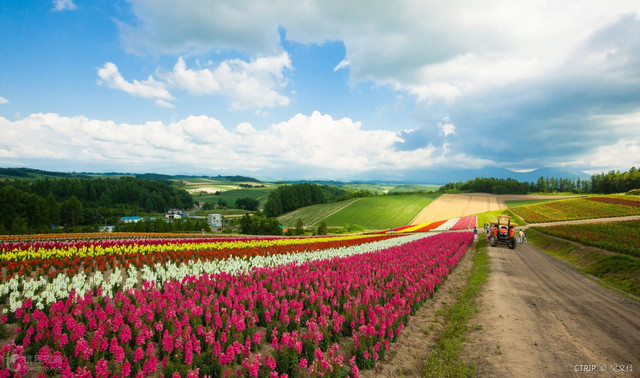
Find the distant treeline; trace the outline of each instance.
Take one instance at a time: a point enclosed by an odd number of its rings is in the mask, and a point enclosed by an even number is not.
[[[84,174],[72,173],[57,172],[47,171],[29,168],[0,168],[0,177],[17,178],[41,178],[45,177],[64,178],[89,178],[90,176]]]
[[[439,192],[459,191],[464,192],[479,192],[497,194],[524,194],[532,192],[550,193],[555,192],[594,193],[603,194],[624,193],[634,189],[640,189],[640,170],[633,166],[629,171],[622,172],[618,171],[611,171],[607,173],[595,174],[588,180],[548,177],[539,177],[536,182],[522,182],[512,179],[482,178],[477,178],[463,182],[449,183],[439,188]]]
[[[131,215],[141,212],[163,212],[168,208],[186,209],[192,207],[193,199],[187,192],[162,182],[143,180],[130,177],[123,177],[116,179],[77,179],[73,178],[24,180],[0,180],[0,206],[3,215],[0,219],[0,234],[9,232],[14,233],[45,232],[53,226],[75,227],[85,225],[103,224],[107,220],[113,224],[118,216]]]
[[[117,223],[115,226],[114,231],[119,232],[158,232],[162,233],[175,232],[184,232],[193,231],[210,230],[209,226],[206,219],[189,219],[189,218],[179,221],[168,222],[161,218],[158,218],[154,220],[144,220],[134,223]]]
[[[295,210],[299,208],[312,205],[345,200],[350,198],[372,196],[372,192],[347,190],[330,185],[322,185],[306,183],[300,183],[289,185],[281,186],[271,193],[265,205],[265,212],[268,217],[275,217]]]

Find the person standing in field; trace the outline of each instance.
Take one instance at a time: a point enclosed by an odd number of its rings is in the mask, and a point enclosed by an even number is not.
[[[474,239],[475,241],[478,237],[478,232],[477,227],[474,227]]]
[[[523,243],[527,243],[526,233],[527,232],[523,230]]]
[[[524,243],[523,242],[524,235],[523,230],[519,230],[518,235],[518,243],[520,244]]]

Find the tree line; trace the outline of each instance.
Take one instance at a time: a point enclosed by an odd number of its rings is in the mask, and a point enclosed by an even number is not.
[[[439,188],[439,192],[449,192],[453,191],[466,192],[479,192],[497,194],[524,194],[534,192],[548,193],[559,192],[588,193],[600,194],[623,193],[636,189],[640,189],[640,169],[633,167],[628,171],[611,171],[607,173],[593,174],[590,179],[570,178],[540,177],[534,182],[522,182],[514,179],[482,178],[476,178],[462,182],[449,183]]]
[[[81,179],[72,178],[25,180],[0,180],[0,207],[3,211],[3,215],[0,219],[0,234],[8,233],[48,232],[52,225],[70,228],[104,223],[105,220],[114,224],[118,217],[143,212],[163,212],[168,208],[189,209],[193,204],[193,199],[188,192],[158,181],[143,180],[131,177],[122,177],[117,179],[103,178]]]

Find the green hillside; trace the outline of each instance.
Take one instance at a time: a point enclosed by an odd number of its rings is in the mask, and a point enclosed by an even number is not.
[[[324,219],[328,226],[343,226],[346,224],[357,224],[369,229],[384,229],[403,226],[409,224],[420,211],[437,197],[437,194],[429,193],[425,194],[398,195],[361,198],[338,212]]]
[[[316,225],[321,221],[334,213],[335,213],[361,199],[357,198],[333,203],[312,205],[310,206],[304,207],[278,217],[279,222],[287,227],[294,227],[298,219],[302,219],[304,226],[312,226]]]

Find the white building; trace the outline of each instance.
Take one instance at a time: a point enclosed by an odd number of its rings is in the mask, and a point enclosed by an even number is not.
[[[169,220],[180,219],[184,216],[184,213],[179,209],[169,209],[165,214],[165,218]]]
[[[122,217],[120,218],[121,222],[126,223],[136,223],[140,221],[141,221],[141,217],[137,216],[130,216],[126,217]]]
[[[208,223],[212,228],[216,228],[221,229],[223,226],[223,219],[221,214],[208,214],[207,219]]]

